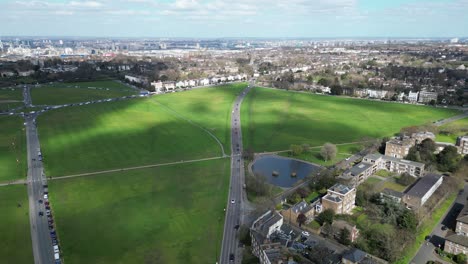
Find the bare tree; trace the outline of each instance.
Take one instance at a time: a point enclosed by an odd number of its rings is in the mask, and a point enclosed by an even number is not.
[[[336,157],[337,152],[337,148],[336,145],[329,143],[325,143],[321,149],[320,154],[324,159],[326,161],[330,160]]]

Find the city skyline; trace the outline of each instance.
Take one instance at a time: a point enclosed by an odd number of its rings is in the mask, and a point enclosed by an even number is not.
[[[468,0],[408,0],[386,1],[352,0],[312,1],[298,0],[288,1],[262,0],[252,3],[246,0],[231,2],[224,0],[207,1],[189,0],[127,0],[67,1],[55,0],[33,1],[7,1],[0,2],[0,22],[6,26],[0,29],[0,36],[51,36],[108,37],[215,38],[229,37],[236,38],[248,37],[269,38],[426,38],[440,38],[467,37],[464,25],[468,24],[468,17],[464,16],[468,8]]]

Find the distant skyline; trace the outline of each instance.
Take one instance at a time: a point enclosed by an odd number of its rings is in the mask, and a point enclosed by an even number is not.
[[[433,37],[451,38],[468,36],[468,0],[289,0],[285,1],[275,0],[95,0],[91,1],[47,0],[28,1],[16,0],[0,0],[0,37],[5,36],[83,36],[106,37],[182,37],[193,38],[248,37],[271,38],[358,38],[387,37],[391,38],[412,37],[428,38]]]

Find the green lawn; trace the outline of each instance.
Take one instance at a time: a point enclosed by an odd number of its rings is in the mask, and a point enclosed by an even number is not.
[[[387,188],[398,192],[402,192],[408,187],[403,185],[402,185],[391,180],[386,180],[382,186],[381,185],[381,190],[384,190],[382,189]]]
[[[281,150],[288,149],[291,144],[308,144],[312,146],[320,146],[326,142],[337,143],[346,143],[359,141],[364,137],[378,138],[395,134],[403,127],[413,125],[420,125],[457,114],[454,110],[381,102],[329,96],[325,96],[261,88],[255,88],[248,95],[242,106],[242,115],[244,146],[253,148],[255,152]]]
[[[411,259],[415,256],[419,248],[424,241],[425,237],[430,234],[441,218],[449,208],[456,198],[456,194],[452,194],[434,211],[430,218],[426,218],[424,222],[421,224],[417,233],[415,241],[412,244],[405,248],[405,255],[395,263],[399,264],[403,264],[410,263]]]
[[[58,83],[50,85],[44,85],[38,88],[32,88],[31,91],[32,102],[36,105],[45,105],[64,104],[81,102],[118,97],[136,94],[135,90],[115,81],[97,81],[95,82],[63,83]]]
[[[25,178],[27,171],[26,148],[26,139],[23,122],[24,122],[22,118],[15,116],[4,116],[0,118],[0,182]]]
[[[23,102],[22,89],[15,88],[17,89],[0,89],[0,112],[8,110],[12,108],[14,108],[19,107],[24,105]]]
[[[382,180],[377,178],[371,177],[370,177],[364,182],[370,185],[371,186],[375,185],[381,182]]]
[[[65,108],[48,112],[38,117],[38,128],[40,133],[46,171],[48,176],[54,176],[152,164],[201,158],[221,156],[221,150],[216,141],[203,130],[176,116],[154,102],[149,98],[112,102]],[[184,98],[184,93],[179,93],[180,99]]]
[[[224,220],[224,209],[226,205],[230,168],[228,159],[124,172],[88,177],[82,177],[49,182],[49,189],[65,263],[123,264],[138,263],[215,263],[220,250]]]
[[[215,135],[222,143],[227,154],[230,150],[230,124],[231,110],[235,99],[247,85],[246,83],[236,83],[212,88],[195,89],[181,93],[173,93],[152,97],[154,101],[163,104],[184,117],[207,129]]]
[[[464,118],[450,123],[448,123],[439,127],[439,132],[436,136],[436,141],[438,142],[442,142],[455,143],[458,136],[463,136],[468,134],[468,118]]]
[[[331,160],[326,161],[321,157],[320,152],[321,147],[313,147],[308,151],[304,152],[297,156],[291,156],[290,153],[286,152],[279,153],[280,156],[290,157],[299,159],[307,161],[316,164],[324,166],[329,166],[334,164],[351,156],[359,151],[363,146],[359,144],[347,144],[345,145],[337,145],[337,154],[335,158]]]
[[[0,222],[0,263],[8,263],[29,264],[34,262],[32,250],[30,227],[29,221],[27,188],[23,185],[0,186],[0,209],[1,213]]]

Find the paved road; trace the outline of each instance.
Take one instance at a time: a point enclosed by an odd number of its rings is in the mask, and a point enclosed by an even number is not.
[[[231,158],[231,168],[230,187],[227,204],[221,252],[219,262],[220,264],[231,263],[240,263],[240,250],[238,250],[239,243],[235,226],[242,224],[242,213],[245,201],[245,195],[243,191],[244,177],[245,176],[244,163],[242,156],[242,135],[240,117],[240,112],[241,104],[246,94],[251,90],[254,85],[254,81],[251,81],[249,85],[236,99],[233,106],[231,115],[231,149],[232,153]],[[230,256],[232,253],[235,257],[235,261],[230,262]]]
[[[437,224],[432,231],[430,242],[422,244],[419,250],[411,262],[413,264],[424,264],[431,260],[439,260],[434,253],[436,247],[440,246],[443,247],[446,235],[448,230],[441,230],[444,225],[453,230],[455,229],[455,225],[456,219],[458,213],[466,202],[466,198],[468,194],[468,184],[465,184],[463,192],[458,194],[457,198]]]
[[[434,122],[434,125],[439,126],[444,125],[444,124],[468,117],[468,111],[465,112],[456,116],[451,117]]]
[[[29,209],[32,242],[34,259],[36,264],[45,264],[54,263],[54,259],[52,245],[48,223],[44,205],[39,203],[39,200],[44,200],[43,197],[44,191],[43,184],[46,184],[46,180],[43,176],[43,168],[42,163],[39,159],[38,152],[40,148],[38,136],[35,121],[35,116],[29,116],[25,118],[26,127],[27,147],[28,169],[28,187]],[[39,212],[43,212],[45,216],[39,216]]]

